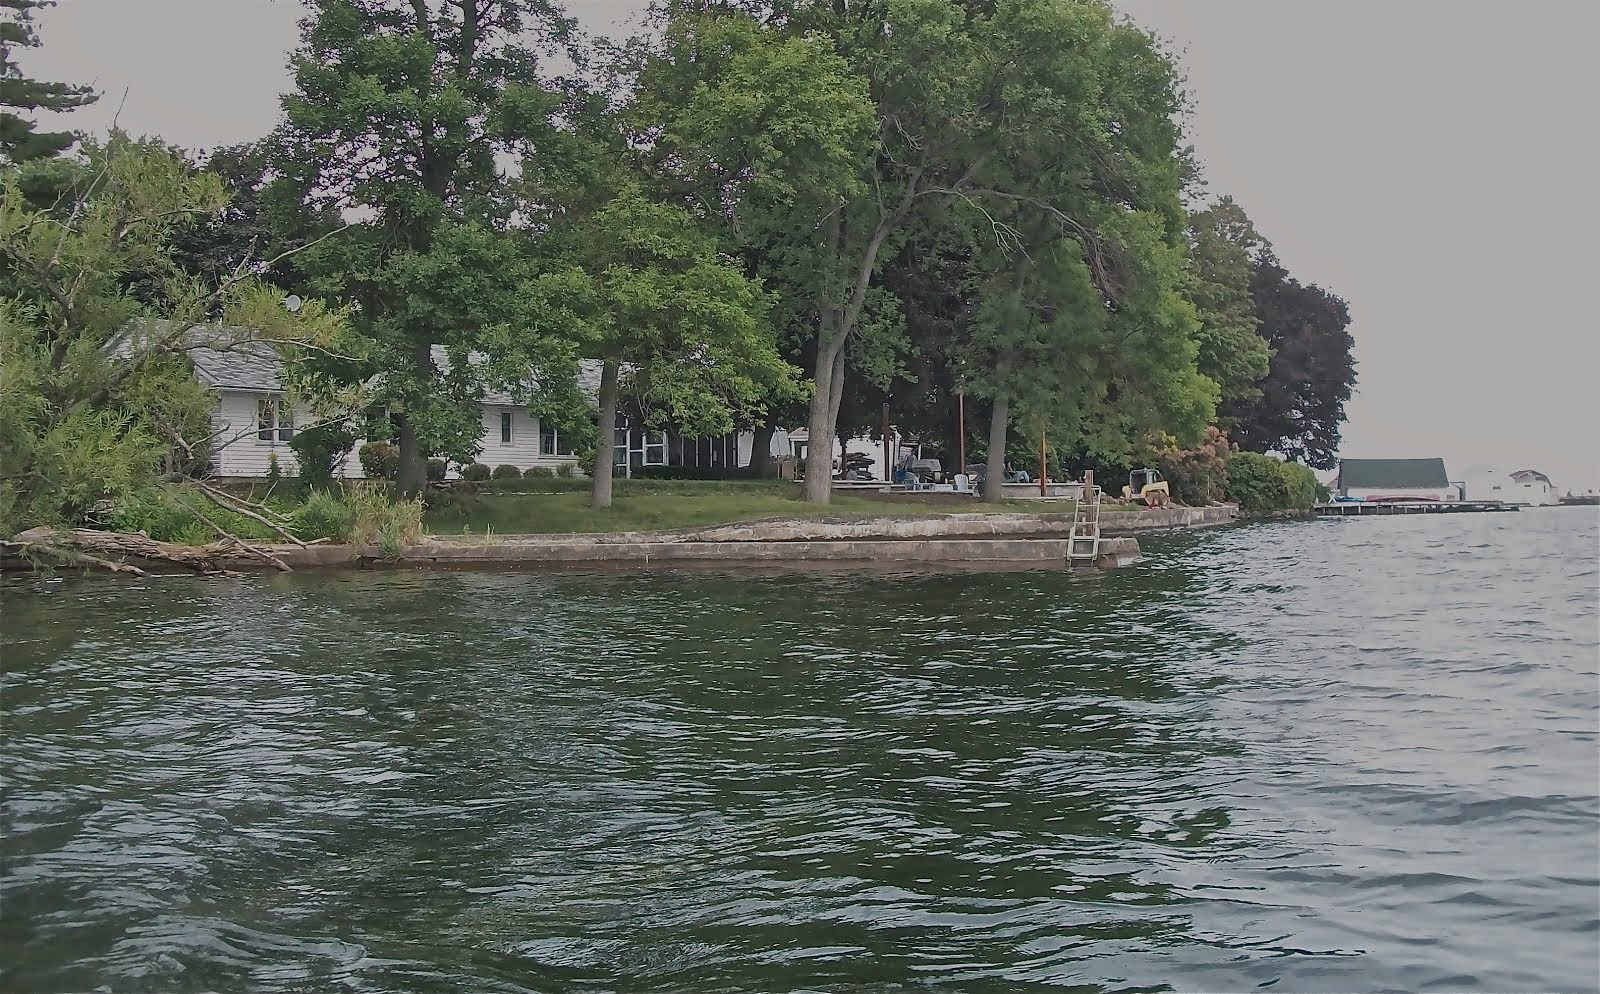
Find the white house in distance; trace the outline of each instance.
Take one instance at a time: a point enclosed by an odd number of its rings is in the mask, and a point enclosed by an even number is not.
[[[1555,506],[1560,504],[1560,493],[1548,476],[1538,470],[1524,469],[1509,473],[1487,470],[1470,474],[1467,483],[1467,499],[1475,501],[1497,501],[1528,506]]]
[[[1406,500],[1454,501],[1460,499],[1459,489],[1449,481],[1442,458],[1419,459],[1340,459],[1338,472],[1330,488],[1336,495],[1371,500]]]

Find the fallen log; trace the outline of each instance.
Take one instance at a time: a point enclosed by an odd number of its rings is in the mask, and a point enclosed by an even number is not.
[[[197,547],[155,541],[140,533],[122,533],[83,529],[56,529],[41,527],[17,533],[7,545],[7,549],[21,555],[36,554],[67,563],[82,560],[88,564],[121,572],[145,572],[125,560],[165,564],[209,576],[225,576],[238,575],[227,566],[237,564],[242,556],[250,556],[250,552],[235,547],[231,541],[221,541]]]

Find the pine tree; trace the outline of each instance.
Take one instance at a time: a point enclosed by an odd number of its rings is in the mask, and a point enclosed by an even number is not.
[[[0,0],[0,165],[18,165],[33,160],[53,157],[71,147],[77,139],[72,132],[41,132],[36,130],[36,123],[24,116],[40,110],[59,112],[70,111],[94,102],[99,96],[89,87],[62,83],[38,81],[24,76],[16,59],[21,49],[39,47],[40,41],[32,19],[36,10],[54,5],[54,0]]]

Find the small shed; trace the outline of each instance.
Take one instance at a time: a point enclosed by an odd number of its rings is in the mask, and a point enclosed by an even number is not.
[[[1340,459],[1338,474],[1331,488],[1337,495],[1367,499],[1408,499],[1446,501],[1459,499],[1459,490],[1449,481],[1443,458],[1422,458],[1418,459]]]

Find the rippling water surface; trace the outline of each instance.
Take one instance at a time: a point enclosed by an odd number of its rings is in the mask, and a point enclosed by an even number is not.
[[[1142,566],[1083,578],[1042,572],[991,576],[380,574],[248,578],[238,581],[77,579],[13,584],[4,590],[4,784],[0,988],[9,991],[475,991],[1296,990],[1593,990],[1598,987],[1597,516],[1587,508],[1513,514],[1404,517],[1255,526],[1155,543]]]

